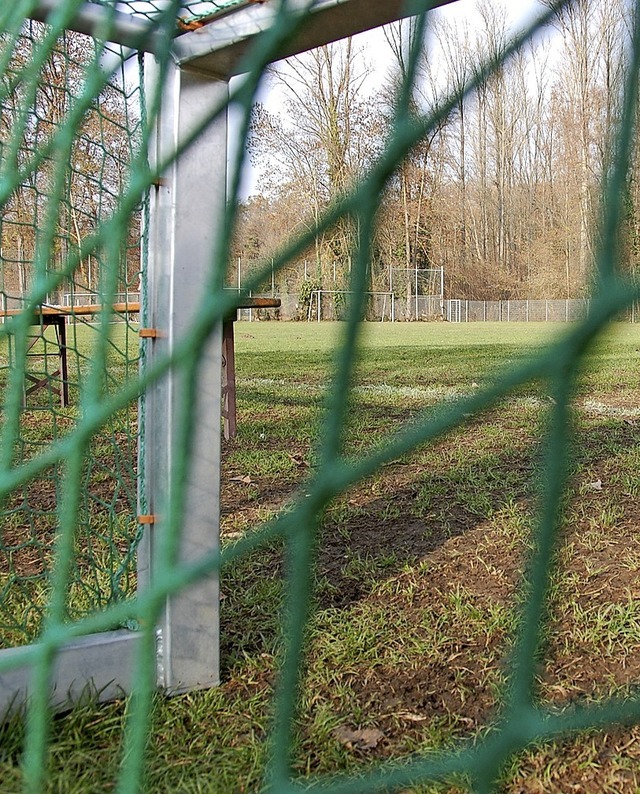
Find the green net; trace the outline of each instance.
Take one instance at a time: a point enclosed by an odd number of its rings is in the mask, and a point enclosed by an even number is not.
[[[138,372],[137,313],[126,308],[139,301],[141,212],[134,212],[114,245],[81,252],[83,244],[114,211],[127,182],[133,150],[138,147],[140,135],[139,87],[131,88],[123,73],[112,78],[92,97],[72,135],[62,142],[59,135],[79,102],[87,74],[100,56],[92,39],[68,31],[53,41],[42,23],[25,23],[15,37],[5,33],[3,44],[4,67],[0,109],[5,197],[0,230],[2,237],[3,389],[6,396],[3,423],[4,466],[21,468],[75,426],[90,376],[94,378],[98,393],[105,399]],[[73,571],[67,584],[69,594],[66,610],[70,619],[126,596],[135,582],[136,494],[136,405],[115,414],[93,439],[83,455],[81,500],[77,507]],[[50,569],[60,515],[59,497],[64,465],[58,460],[12,491],[2,505],[2,645],[6,647],[31,641],[38,635],[49,594]],[[33,63],[40,61],[40,69],[33,73]]]
[[[545,450],[538,481],[539,510],[500,716],[489,731],[472,741],[350,776],[319,778],[310,787],[325,792],[397,791],[452,777],[479,792],[492,790],[503,764],[528,745],[577,731],[638,722],[640,707],[634,697],[612,697],[588,706],[555,711],[538,703],[537,667],[543,655],[548,599],[567,474],[571,429],[571,401],[586,351],[616,316],[638,298],[638,290],[620,275],[618,241],[624,217],[624,187],[634,146],[640,51],[640,16],[636,6],[621,116],[604,194],[599,252],[591,312],[563,338],[469,397],[414,420],[375,449],[354,458],[346,447],[354,373],[357,364],[376,215],[386,185],[405,156],[458,105],[459,95],[448,96],[428,117],[417,116],[411,98],[428,14],[420,15],[385,148],[368,175],[326,212],[313,232],[290,241],[245,288],[248,292],[302,254],[317,236],[346,217],[357,231],[342,339],[335,358],[315,466],[301,497],[280,516],[225,549],[189,564],[175,565],[175,545],[185,518],[180,514],[181,484],[189,467],[190,443],[184,443],[175,465],[177,483],[157,576],[148,590],[135,599],[133,563],[138,531],[136,519],[136,401],[145,388],[178,364],[193,375],[206,339],[237,298],[219,291],[205,298],[198,321],[188,332],[174,356],[137,375],[138,345],[133,326],[144,243],[140,237],[141,202],[157,176],[147,168],[146,151],[159,97],[148,97],[149,120],[143,115],[139,80],[129,63],[113,74],[107,50],[65,30],[81,4],[68,0],[47,28],[25,21],[26,3],[1,12],[1,162],[4,382],[1,485],[3,518],[0,552],[2,644],[12,646],[39,639],[23,656],[33,669],[33,689],[24,741],[24,787],[33,792],[44,789],[51,718],[47,706],[49,676],[58,650],[72,637],[136,621],[143,636],[118,777],[119,791],[137,791],[143,787],[146,749],[151,730],[156,658],[155,627],[164,597],[280,538],[288,554],[284,646],[275,703],[266,786],[276,793],[308,789],[309,780],[296,781],[293,768],[319,520],[333,500],[395,459],[463,425],[526,383],[543,380],[550,396],[548,421],[541,431]],[[232,99],[243,108],[245,133],[259,78],[282,44],[306,21],[293,3],[282,2],[277,23],[258,40],[246,64],[249,72]],[[150,20],[167,46],[156,51],[162,67],[170,59],[169,48],[181,10],[196,22],[244,3],[129,3],[120,3]],[[529,40],[566,2],[558,2],[460,90],[469,92]],[[212,284],[227,267],[234,216],[232,201],[225,233],[211,259]],[[64,313],[66,341],[45,307],[79,307]],[[187,408],[180,413],[181,434],[188,440],[197,431]],[[183,404],[195,397],[189,377]],[[424,12],[430,4],[415,2],[415,12]],[[85,299],[95,313],[79,312]],[[236,197],[239,171],[230,188]],[[0,659],[0,671],[15,664]]]
[[[163,0],[125,0],[118,4],[118,10],[125,11],[135,17],[146,19],[152,22],[156,21],[167,9],[173,5],[179,31],[181,23],[191,23],[195,21],[211,21],[223,15],[247,6],[255,0],[202,0],[186,0],[177,4],[171,4]],[[108,8],[114,5],[107,0],[92,0]]]

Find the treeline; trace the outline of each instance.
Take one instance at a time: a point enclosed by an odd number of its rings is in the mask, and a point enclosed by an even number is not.
[[[416,115],[437,110],[446,95],[457,95],[456,108],[399,164],[382,201],[371,267],[372,289],[401,291],[410,301],[419,273],[444,266],[447,297],[481,299],[586,297],[590,292],[603,182],[610,168],[630,52],[631,12],[629,0],[577,0],[555,17],[552,26],[486,78],[481,65],[503,57],[510,39],[507,9],[495,0],[478,3],[476,26],[456,21],[454,3],[447,14],[434,12],[413,100]],[[392,65],[372,91],[369,66],[382,55],[361,50],[353,40],[328,46],[287,62],[272,73],[272,80],[283,98],[281,113],[257,106],[248,151],[260,175],[259,192],[243,205],[233,256],[248,260],[268,258],[291,233],[311,227],[331,201],[363,175],[382,148],[389,133],[397,87],[406,70],[408,48],[415,26],[407,21],[385,29],[386,58]],[[354,238],[353,226],[347,221],[320,236],[303,258],[314,263],[313,277],[322,287],[334,289],[347,284],[349,255]],[[625,225],[621,245],[622,267],[635,274],[640,260],[640,157],[637,153],[625,186]],[[304,279],[303,268],[293,265],[287,280]],[[462,98],[464,86],[476,78],[477,88]]]
[[[6,34],[0,34],[0,52],[9,61],[0,78],[0,179],[11,187],[4,199],[0,219],[0,288],[7,297],[24,296],[36,281],[65,270],[69,259],[115,210],[127,184],[129,166],[140,132],[139,88],[125,88],[124,80],[115,76],[86,110],[74,136],[68,135],[69,118],[74,115],[88,75],[104,59],[91,38],[69,31],[62,36],[34,75],[32,65],[47,28],[38,22],[26,22],[16,43]],[[94,248],[48,297],[49,302],[59,302],[66,291],[97,292],[104,287],[104,272],[120,272],[118,283],[109,286],[118,292],[137,287],[140,264],[140,213],[135,213],[129,225],[127,240],[117,252],[110,245]],[[105,269],[107,257],[118,261]]]

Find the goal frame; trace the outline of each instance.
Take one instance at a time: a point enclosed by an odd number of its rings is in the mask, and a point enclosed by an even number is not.
[[[193,320],[208,276],[211,252],[223,231],[227,176],[227,118],[204,128],[196,145],[175,161],[151,191],[147,283],[142,322],[155,332],[146,341],[148,359],[170,355]],[[277,12],[272,4],[259,4],[247,0],[212,23],[174,39],[162,89],[162,104],[153,129],[150,153],[152,170],[169,152],[176,151],[207,112],[227,99],[229,78],[244,71],[243,59],[254,38],[274,24]],[[157,686],[169,693],[213,686],[219,681],[219,581],[213,574],[166,600],[162,618],[157,628]],[[221,385],[221,325],[205,352],[197,389],[198,403],[194,408],[199,431],[186,492],[187,528],[180,539],[179,559],[190,562],[215,551],[219,542]],[[57,649],[51,672],[51,698],[54,709],[65,709],[89,693],[100,701],[110,700],[132,691],[134,660],[143,639],[143,633],[121,629],[83,636]],[[141,463],[151,512],[144,516],[145,530],[139,550],[139,582],[143,589],[153,581],[155,547],[173,477],[172,458],[177,439],[177,399],[181,387],[180,376],[172,372],[144,395],[147,419],[141,440],[146,451]],[[409,5],[402,0],[291,0],[291,7],[307,18],[272,60],[278,60],[408,16]],[[163,42],[150,23],[92,2],[81,3],[67,28],[90,35],[105,35],[118,46],[145,52],[150,96],[159,86],[160,70],[154,55]],[[0,651],[0,715],[22,707],[31,695],[32,669],[39,648],[34,645]],[[60,0],[35,0],[28,16],[46,23],[60,8]],[[422,2],[424,11],[456,1]]]
[[[311,321],[314,314],[313,308],[314,298],[316,303],[315,320],[319,323],[322,319],[322,295],[350,295],[354,292],[347,290],[332,290],[316,289],[311,292],[309,304],[307,320]],[[379,297],[390,298],[390,313],[389,322],[395,322],[395,303],[396,297],[393,292],[375,291],[369,291],[363,294],[366,296]],[[380,322],[384,322],[384,309],[381,315]]]

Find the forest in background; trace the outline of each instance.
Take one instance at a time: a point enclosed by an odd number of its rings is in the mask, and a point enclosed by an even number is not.
[[[627,65],[631,12],[629,0],[575,0],[542,35],[464,98],[431,135],[420,142],[391,178],[381,204],[371,266],[371,291],[390,292],[410,306],[416,295],[439,293],[440,267],[444,272],[445,297],[471,300],[584,298],[590,295],[603,181],[608,171]],[[253,269],[268,260],[290,235],[309,229],[335,199],[361,177],[382,150],[390,133],[397,85],[407,67],[407,51],[415,28],[408,21],[385,28],[380,51],[365,51],[356,38],[325,47],[273,67],[269,78],[282,99],[278,112],[257,104],[247,149],[258,174],[257,191],[240,206],[238,227],[229,267],[227,285],[245,284]],[[49,219],[46,208],[54,180],[53,160],[46,159],[6,201],[0,220],[3,291],[17,296],[28,291],[35,269],[60,270],[68,254],[112,212],[124,183],[140,120],[138,87],[107,86],[68,154],[73,164],[60,188],[68,197],[59,216]],[[433,12],[413,101],[416,115],[428,113],[479,74],[481,64],[504,53],[511,35],[506,7],[497,0],[479,2],[473,26],[459,15]],[[68,113],[94,49],[85,37],[69,33],[43,68],[33,113],[23,115],[28,103],[20,83],[3,85],[0,106],[0,147],[21,126],[24,146],[18,151],[2,146],[4,169],[20,168],[50,141],[57,121]],[[268,280],[263,289],[298,296],[304,305],[313,289],[346,290],[356,229],[346,220],[316,239],[315,245]],[[626,184],[622,265],[634,278],[640,261],[640,151],[636,153]],[[138,287],[140,213],[134,217],[128,249],[123,252],[123,290]],[[83,261],[74,287],[81,292],[99,290],[101,266],[98,255]],[[32,22],[12,56],[16,75],[43,30]],[[54,259],[40,264],[34,259],[39,234],[55,236]]]
[[[466,96],[431,136],[421,141],[393,175],[381,205],[371,267],[371,290],[392,290],[410,302],[416,289],[423,290],[415,274],[444,266],[446,297],[467,299],[582,298],[590,294],[603,182],[610,168],[629,51],[631,13],[628,0],[577,0],[556,17],[554,25]],[[266,261],[291,234],[311,228],[331,202],[364,174],[389,136],[397,85],[407,66],[407,54],[414,27],[407,21],[385,28],[386,54],[363,51],[354,39],[321,48],[274,67],[270,78],[283,98],[280,112],[256,105],[248,148],[253,166],[260,172],[256,193],[242,204],[229,276],[230,286],[259,260]],[[459,94],[488,59],[501,59],[511,37],[505,6],[496,0],[484,0],[478,5],[476,26],[434,12],[424,49],[418,84],[413,97],[416,115],[431,112],[449,93]],[[313,288],[346,289],[355,229],[346,220],[317,239],[314,247],[276,276],[276,291],[303,294]],[[640,155],[637,151],[626,185],[622,265],[634,278],[640,261]],[[389,67],[371,90],[372,61],[390,60]]]
[[[0,183],[12,185],[19,174],[21,181],[4,196],[0,224],[0,289],[2,308],[19,306],[21,296],[27,295],[37,281],[67,269],[69,259],[115,210],[128,182],[129,166],[139,143],[141,119],[140,92],[137,82],[126,85],[120,70],[107,82],[86,113],[73,139],[59,133],[77,106],[86,84],[87,68],[95,58],[104,58],[92,38],[67,31],[42,62],[38,87],[32,87],[22,71],[33,61],[47,34],[46,25],[33,21],[25,22],[16,43],[6,34],[0,33],[0,54],[8,61],[0,79]],[[90,296],[109,286],[116,294],[138,289],[140,266],[141,211],[137,211],[130,221],[128,242],[118,252],[98,247],[81,260],[72,277],[61,279],[59,289],[48,294],[48,303],[61,303],[65,293],[74,292],[87,296],[86,302],[96,302]],[[120,263],[118,284],[104,284],[104,256],[118,257]]]

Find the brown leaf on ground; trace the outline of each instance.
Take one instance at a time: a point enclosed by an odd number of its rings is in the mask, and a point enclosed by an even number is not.
[[[334,734],[340,743],[344,744],[348,749],[367,750],[375,749],[385,737],[384,733],[377,729],[373,728],[353,730],[345,726],[341,726],[334,731]]]

